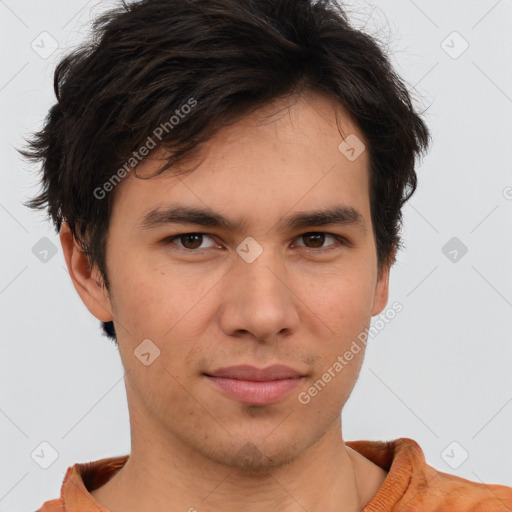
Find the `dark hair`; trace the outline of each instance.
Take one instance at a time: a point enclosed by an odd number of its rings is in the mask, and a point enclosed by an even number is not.
[[[344,106],[365,137],[369,152],[371,213],[379,265],[391,262],[394,249],[400,246],[401,208],[416,189],[415,158],[428,148],[430,137],[427,127],[413,108],[407,88],[394,71],[386,54],[375,39],[351,26],[342,7],[331,0],[143,0],[121,5],[93,21],[93,37],[60,60],[54,75],[54,88],[57,100],[50,110],[41,131],[34,134],[21,154],[30,160],[42,162],[41,192],[25,205],[36,210],[46,208],[58,232],[63,220],[68,223],[73,234],[89,257],[90,265],[97,264],[108,292],[109,287],[105,264],[105,245],[114,193],[98,194],[97,190],[109,190],[116,172],[118,181],[128,169],[126,163],[135,168],[134,153],[162,126],[158,144],[171,153],[157,174],[189,156],[200,143],[208,140],[221,128],[230,124],[274,99],[308,91],[326,94]],[[103,323],[104,333],[116,342],[113,322]],[[180,122],[172,123],[172,115],[180,116]]]

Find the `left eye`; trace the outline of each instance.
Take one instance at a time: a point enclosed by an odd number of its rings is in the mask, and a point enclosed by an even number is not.
[[[329,237],[338,241],[339,242],[341,237],[327,233],[323,232],[312,232],[310,233],[306,233],[299,236],[298,239],[307,239],[312,240],[313,247],[305,246],[309,249],[315,249],[319,248],[318,244],[322,245],[326,237]],[[329,244],[329,246],[335,245],[337,244]]]
[[[193,252],[197,250],[216,246],[211,236],[205,233],[184,233],[167,238],[164,242],[167,243],[175,243],[175,241],[179,241],[181,245],[177,244],[179,248]],[[313,245],[298,244],[299,247],[304,247],[311,250],[320,249],[337,245],[336,243],[332,243],[325,246],[324,245],[327,236],[336,241],[340,244],[347,243],[342,236],[321,232],[309,232],[298,236],[296,240],[309,240],[309,244]],[[213,243],[208,247],[201,247],[204,238],[209,238]]]

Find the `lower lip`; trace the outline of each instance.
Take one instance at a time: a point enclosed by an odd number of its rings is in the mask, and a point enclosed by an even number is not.
[[[298,385],[302,378],[292,378],[270,381],[248,381],[222,377],[214,377],[206,375],[207,379],[220,389],[227,395],[243,403],[253,405],[266,405],[276,402],[282,398]]]

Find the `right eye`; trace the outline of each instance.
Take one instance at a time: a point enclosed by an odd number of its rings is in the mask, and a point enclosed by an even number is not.
[[[178,246],[179,250],[184,250],[190,252],[199,252],[204,250],[199,248],[202,244],[204,237],[207,237],[211,239],[211,236],[205,233],[184,233],[169,237],[164,240],[165,245],[173,244]],[[181,245],[177,244],[176,241],[179,241]]]

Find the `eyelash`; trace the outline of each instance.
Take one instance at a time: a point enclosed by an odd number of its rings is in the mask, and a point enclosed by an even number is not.
[[[338,244],[332,244],[324,248],[312,248],[303,246],[299,246],[303,251],[315,253],[320,253],[332,250],[336,247],[343,246],[351,247],[354,245],[343,236],[327,232],[317,231],[313,231],[300,234],[295,238],[300,238],[309,235],[318,235],[320,234],[329,236],[338,241]],[[199,235],[213,239],[213,236],[207,233],[195,232],[191,232],[187,233],[183,233],[169,237],[163,240],[164,245],[174,244],[174,240],[191,235]],[[210,248],[202,249],[190,249],[178,246],[177,245],[177,250],[181,251],[185,251],[189,253],[202,253]]]

